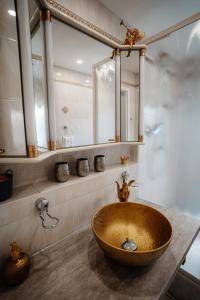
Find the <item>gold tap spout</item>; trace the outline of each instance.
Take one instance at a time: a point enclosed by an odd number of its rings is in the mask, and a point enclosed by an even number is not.
[[[116,180],[117,187],[118,197],[120,202],[127,202],[130,194],[130,189],[129,189],[132,183],[136,181],[134,180],[129,181],[129,183],[127,183],[125,179],[123,179],[123,183],[121,189],[119,184]]]

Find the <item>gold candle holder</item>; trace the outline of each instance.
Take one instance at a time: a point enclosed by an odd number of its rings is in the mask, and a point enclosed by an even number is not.
[[[120,157],[121,163],[123,165],[128,165],[129,157],[125,155],[124,155]]]

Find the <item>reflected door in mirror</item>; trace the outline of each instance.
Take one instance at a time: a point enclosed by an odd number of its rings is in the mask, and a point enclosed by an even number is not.
[[[121,141],[138,141],[138,134],[139,112],[139,70],[140,72],[139,63],[140,56],[139,55],[139,51],[135,50],[130,52],[132,53],[127,58],[127,51],[122,51],[121,54],[121,116],[120,114],[121,120]]]

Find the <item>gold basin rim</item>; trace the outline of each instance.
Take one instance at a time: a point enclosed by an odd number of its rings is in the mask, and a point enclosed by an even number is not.
[[[95,213],[92,219],[91,224],[92,229],[96,237],[104,243],[113,248],[121,251],[127,253],[138,254],[142,254],[155,252],[161,249],[166,247],[171,242],[173,231],[171,223],[167,217],[162,213],[156,209],[148,205],[140,203],[134,202],[127,202],[123,203],[119,202],[113,202],[102,207]],[[102,239],[96,232],[94,228],[94,220],[97,215],[101,210],[114,204],[118,204],[122,205],[126,203],[135,204],[142,206],[146,206],[144,207],[150,208],[158,213],[164,217],[167,221],[170,227],[171,233],[170,237],[166,243],[165,243],[161,246],[151,250],[141,251],[133,251],[133,252],[125,250],[125,249],[114,246],[111,244]]]

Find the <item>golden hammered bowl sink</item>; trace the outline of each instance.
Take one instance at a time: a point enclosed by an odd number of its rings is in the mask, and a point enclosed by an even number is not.
[[[172,226],[166,217],[154,208],[143,204],[127,202],[122,203],[115,203],[105,206],[98,211],[93,218],[92,223],[92,229],[99,245],[108,256],[123,264],[135,266],[142,266],[147,265],[153,262],[161,256],[167,248],[171,240],[172,234]],[[122,245],[127,239],[134,242],[133,243],[137,245],[137,249],[133,251],[123,250]]]

